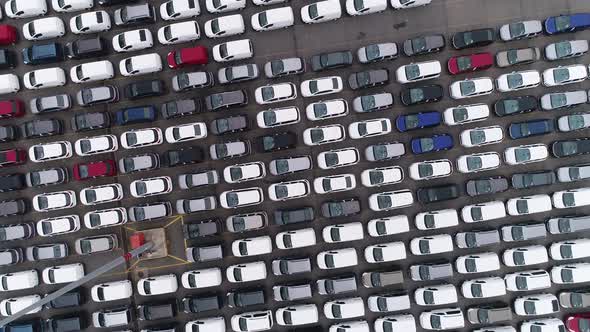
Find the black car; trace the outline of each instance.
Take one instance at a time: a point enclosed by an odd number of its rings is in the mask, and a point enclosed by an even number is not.
[[[6,49],[0,49],[0,69],[10,69],[16,67],[16,58],[15,54],[11,51]]]
[[[165,92],[165,85],[163,81],[159,80],[147,80],[131,83],[125,87],[125,93],[126,97],[132,100],[163,95]]]
[[[453,183],[449,185],[445,185],[433,187],[425,188],[421,188],[417,190],[417,196],[419,201],[423,204],[435,203],[438,202],[455,199],[459,197],[459,187]]]
[[[166,119],[176,118],[202,112],[204,110],[201,99],[181,99],[167,102],[162,104],[160,112],[163,118]]]
[[[558,158],[565,157],[585,155],[590,153],[590,138],[580,138],[582,139],[565,140],[557,141],[552,144],[552,152],[554,156]]]
[[[77,315],[67,315],[69,316],[52,317],[44,321],[44,332],[60,332],[77,331],[81,331],[87,328],[86,321]]]
[[[33,44],[31,47],[23,48],[21,52],[24,64],[35,65],[48,64],[63,61],[64,59],[64,51],[62,45],[58,43],[52,42],[54,43],[38,44]]]
[[[46,136],[50,136],[59,135],[63,133],[63,126],[61,121],[57,119],[45,119],[43,120],[32,120],[21,124],[21,131],[24,138],[36,138]]]
[[[18,127],[17,127],[13,125],[7,125],[3,126],[0,126],[0,142],[10,142],[16,140],[18,137],[18,132],[19,134]]]
[[[20,190],[26,187],[25,178],[23,174],[9,174],[11,175],[6,175],[0,176],[0,192],[5,192],[17,190]]]
[[[513,174],[511,180],[513,188],[518,189],[532,188],[532,187],[555,184],[556,180],[556,176],[554,172],[550,170],[545,171]]]
[[[245,90],[237,90],[235,91],[230,91],[212,94],[213,95],[208,95],[205,99],[205,104],[208,111],[218,111],[232,107],[236,107],[243,106],[247,105],[248,99]]]
[[[108,54],[108,50],[106,42],[103,38],[99,37],[84,37],[69,43],[65,47],[65,52],[68,58],[73,59],[87,59],[100,57],[104,56]]]
[[[257,289],[253,290],[248,290],[232,291],[227,294],[228,306],[232,308],[239,308],[256,305],[260,305],[265,303],[265,294],[263,289]]]
[[[287,149],[294,148],[297,142],[297,137],[295,133],[289,132],[281,132],[283,133],[278,133],[257,137],[254,144],[257,151],[261,153],[272,152]]]
[[[353,56],[350,51],[342,51],[338,52],[335,52],[318,54],[311,57],[311,66],[313,71],[321,71],[331,69],[339,68],[352,65]]]
[[[538,101],[536,97],[532,96],[519,96],[499,100],[494,103],[494,112],[499,116],[504,116],[525,113],[533,111],[538,108]]]
[[[495,35],[495,30],[491,28],[487,28],[481,29],[474,30],[455,33],[452,37],[452,43],[454,48],[458,50],[469,48],[482,47],[490,44],[494,42],[496,38]]]
[[[119,9],[114,12],[114,20],[116,25],[121,26],[128,26],[142,24],[155,23],[156,17],[155,9],[152,5],[148,4],[140,4],[136,5],[130,5]]]
[[[155,320],[172,318],[175,317],[177,312],[176,305],[174,302],[164,302],[166,303],[148,304],[137,305],[138,317],[141,320],[146,320],[150,321]]]
[[[322,216],[326,218],[331,218],[342,217],[350,215],[358,214],[361,210],[361,206],[359,200],[355,198],[351,198],[353,199],[348,199],[336,201],[332,201],[326,202],[321,205]]]
[[[75,290],[76,291],[71,291],[60,296],[52,300],[46,304],[46,307],[52,309],[56,309],[71,308],[78,307],[84,304],[85,301],[83,296],[79,291]]]
[[[190,147],[182,149],[174,150],[169,150],[164,153],[161,158],[163,165],[167,167],[172,167],[191,164],[198,163],[203,161],[205,157],[204,151],[198,147]]]
[[[427,103],[438,102],[443,98],[443,89],[441,85],[434,84],[432,85],[428,85],[417,87],[403,89],[400,93],[401,103],[406,106],[409,106]]]
[[[374,70],[369,70],[353,73],[349,76],[348,81],[350,88],[354,90],[373,87],[387,84],[389,81],[389,73],[387,69],[378,69]]]
[[[208,311],[217,310],[221,309],[222,305],[222,301],[220,297],[216,295],[212,295],[200,294],[201,295],[184,297],[180,302],[180,306],[185,313],[198,313]]]
[[[107,128],[109,128],[111,124],[111,120],[110,113],[104,112],[93,112],[91,113],[78,113],[74,115],[71,119],[71,126],[74,131],[79,132]]]
[[[233,133],[245,130],[247,130],[249,122],[247,115],[237,115],[235,116],[231,116],[229,117],[216,119],[211,122],[209,127],[211,132],[216,135],[222,135],[228,133]]]
[[[304,208],[286,209],[275,210],[273,214],[274,216],[274,223],[278,225],[283,225],[292,224],[311,221],[314,219],[314,211],[312,207],[302,207]]]

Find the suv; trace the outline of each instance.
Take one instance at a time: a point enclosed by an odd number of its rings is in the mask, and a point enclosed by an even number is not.
[[[205,262],[215,260],[219,260],[223,258],[223,251],[221,245],[209,245],[211,246],[199,247],[188,247],[186,250],[186,256],[188,261],[195,262]]]
[[[201,294],[196,296],[188,296],[181,299],[180,306],[185,313],[199,313],[207,311],[218,310],[222,308],[222,302],[220,297],[216,295],[211,295]]]
[[[227,296],[228,306],[232,308],[238,308],[256,305],[260,305],[265,303],[265,294],[263,289],[258,289],[256,290],[247,290],[233,291],[228,293]]]
[[[201,162],[205,160],[205,154],[203,150],[199,147],[189,147],[183,149],[173,150],[169,150],[164,153],[161,158],[162,164],[167,167],[172,167],[185,165],[197,163]]]
[[[160,159],[158,155],[154,153],[145,153],[147,154],[129,156],[121,158],[118,162],[119,171],[124,174],[141,171],[145,171],[159,168],[160,163]]]
[[[177,312],[175,303],[171,302],[166,302],[168,303],[148,304],[137,305],[138,319],[141,320],[147,320],[149,321],[162,319],[173,318]]]
[[[583,138],[579,139],[575,139],[569,140],[557,141],[552,144],[552,152],[554,156],[558,158],[576,156],[584,155],[590,153],[590,138]]]
[[[228,117],[216,119],[211,122],[209,127],[211,132],[216,135],[222,135],[228,133],[232,133],[242,131],[248,129],[249,121],[247,115],[236,115]]]
[[[45,320],[44,324],[46,332],[51,332],[74,331],[81,331],[87,328],[86,323],[80,316],[71,315],[67,316],[57,317],[52,317]]]
[[[357,284],[356,277],[353,275],[349,276],[337,277],[333,278],[319,279],[316,283],[319,294],[324,295],[332,295],[356,291],[357,289]]]
[[[512,314],[510,306],[483,306],[481,307],[475,307],[467,309],[467,318],[471,324],[493,324],[501,322],[512,321]]]
[[[244,90],[237,90],[235,91],[230,91],[218,93],[210,95],[205,98],[205,104],[208,111],[218,111],[232,107],[236,107],[243,106],[247,105],[248,101],[247,95]]]
[[[207,236],[215,235],[220,232],[219,221],[216,219],[209,219],[211,220],[202,221],[194,223],[188,223],[183,225],[183,231],[185,239],[195,239]]]
[[[57,43],[46,43],[48,44],[33,45],[27,48],[22,49],[22,56],[24,64],[32,65],[51,64],[49,63],[59,62],[64,60],[64,54],[62,45]]]
[[[353,198],[339,201],[331,201],[323,203],[321,207],[322,216],[326,218],[333,218],[346,216],[360,213],[361,209],[360,203],[358,199]]]
[[[90,106],[98,104],[105,103],[114,102],[118,100],[118,89],[114,86],[108,85],[106,86],[100,86],[89,88],[84,88],[79,91],[76,95],[77,102],[81,106]]]
[[[24,188],[26,187],[25,182],[25,176],[21,174],[8,174],[10,175],[6,175],[0,176],[0,192],[5,192],[23,189]]]
[[[25,200],[21,199],[16,199],[12,200],[8,200],[0,201],[0,216],[21,215],[27,212],[27,206]]]
[[[314,211],[312,207],[305,207],[301,208],[276,210],[274,210],[274,223],[278,225],[284,225],[305,222],[312,221],[314,218]]]
[[[119,9],[115,10],[114,15],[114,20],[116,25],[121,26],[129,26],[134,25],[151,23],[155,23],[156,19],[156,16],[154,7],[148,4],[141,4],[137,5],[129,5]]]
[[[57,119],[45,119],[41,120],[33,120],[22,123],[20,127],[24,139],[43,137],[44,136],[50,136],[59,135],[63,133],[63,127],[61,121]]]
[[[73,59],[87,59],[96,58],[104,56],[108,54],[108,49],[105,40],[100,37],[84,37],[69,43],[65,47],[65,52],[68,58]]]
[[[150,203],[133,206],[128,209],[128,215],[130,220],[136,222],[149,221],[155,219],[166,217],[172,215],[172,207],[170,202],[156,202],[154,203]]]
[[[550,185],[556,182],[556,174],[552,171],[539,171],[541,172],[518,173],[512,175],[511,181],[513,188],[518,189],[522,189],[545,185]]]
[[[410,275],[412,280],[417,281],[423,281],[445,279],[452,278],[453,274],[453,268],[451,264],[447,262],[434,262],[432,263],[419,264],[410,266]]]
[[[82,295],[79,291],[71,291],[64,294],[50,301],[46,306],[47,308],[54,309],[71,308],[78,307],[84,304],[85,301]]]

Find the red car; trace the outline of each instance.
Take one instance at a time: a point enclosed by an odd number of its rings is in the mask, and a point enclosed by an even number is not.
[[[460,56],[451,57],[448,61],[448,69],[451,74],[454,75],[470,72],[478,71],[487,69],[493,66],[493,57],[491,53],[477,53],[475,54]]]
[[[98,161],[87,163],[82,163],[74,165],[73,170],[73,175],[76,180],[81,181],[99,177],[113,176],[117,174],[116,165],[114,160],[109,159],[109,160]]]
[[[185,48],[169,52],[167,56],[167,61],[170,68],[178,68],[182,67],[186,65],[203,65],[207,64],[209,59],[208,54],[207,48],[202,46],[197,46],[190,48]]]
[[[9,118],[20,117],[24,115],[25,111],[24,104],[21,100],[17,99],[12,99],[8,100],[4,100],[0,101],[0,119],[5,118]]]
[[[6,167],[18,165],[25,163],[27,155],[26,151],[18,149],[11,149],[5,150],[0,151],[0,167]]]
[[[570,331],[575,332],[587,332],[590,328],[590,313],[582,313],[578,314],[574,314],[566,317],[565,322],[566,326]]]
[[[15,27],[10,25],[5,24],[1,24],[0,27],[0,45],[11,45],[16,43],[17,39],[17,31]]]

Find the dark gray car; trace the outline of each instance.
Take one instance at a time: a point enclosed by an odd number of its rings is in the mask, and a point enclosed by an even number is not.
[[[364,286],[368,288],[381,287],[385,287],[393,285],[398,285],[403,284],[404,280],[403,272],[398,270],[393,271],[382,271],[364,272],[362,275],[362,281]]]
[[[36,261],[50,259],[56,259],[63,258],[67,256],[69,251],[67,244],[63,243],[54,243],[52,244],[44,244],[35,246],[31,246],[26,248],[26,256],[28,261]]]
[[[211,132],[216,135],[222,135],[228,133],[233,133],[241,131],[248,129],[248,117],[245,115],[236,115],[228,117],[216,119],[211,122],[209,128]]]
[[[301,273],[311,272],[312,267],[311,264],[311,260],[308,258],[280,258],[272,261],[272,268],[273,274],[278,276],[283,275],[289,275]]]
[[[511,242],[516,241],[523,241],[541,238],[545,238],[546,232],[545,224],[541,223],[539,224],[522,224],[503,226],[501,229],[502,237],[503,241]]]
[[[61,184],[67,182],[68,178],[68,174],[66,168],[52,168],[41,170],[28,172],[25,176],[25,180],[28,187],[41,187],[50,185]]]
[[[303,58],[294,57],[292,58],[277,59],[265,63],[264,68],[265,74],[267,78],[274,78],[301,73],[305,71],[305,64]]]
[[[269,164],[269,170],[272,175],[283,175],[301,171],[308,170],[312,168],[312,162],[310,156],[294,156],[290,157],[272,160]]]
[[[184,297],[180,302],[180,309],[186,313],[197,313],[221,309],[222,305],[221,297],[211,294],[199,294],[201,295]]]
[[[208,111],[218,111],[232,107],[245,106],[248,102],[247,93],[243,90],[236,90],[234,91],[230,91],[212,94],[207,96],[205,99],[205,104]]]
[[[149,221],[155,219],[167,217],[172,215],[172,207],[169,201],[165,201],[163,202],[155,202],[149,203],[133,206],[128,209],[128,214],[130,221],[138,221],[136,222]]]
[[[78,113],[74,115],[71,119],[71,126],[73,130],[77,132],[93,130],[99,129],[106,128],[110,127],[111,122],[111,118],[109,113],[103,112],[92,112],[90,113]]]
[[[77,103],[81,106],[90,106],[103,103],[108,103],[117,101],[119,96],[117,87],[109,85],[101,86],[89,88],[84,88],[79,91],[76,96]]]
[[[47,136],[59,135],[63,133],[63,126],[61,121],[57,119],[45,119],[41,120],[34,120],[23,123],[20,127],[23,138],[35,138]]]
[[[273,295],[275,301],[293,301],[303,299],[312,298],[312,289],[310,284],[295,284],[293,285],[281,285],[273,286]]]
[[[314,218],[314,211],[312,207],[304,207],[300,208],[288,209],[283,209],[275,210],[273,214],[274,218],[274,223],[278,225],[282,225],[298,223],[312,221]]]
[[[463,249],[466,248],[479,248],[479,247],[497,244],[501,242],[500,235],[497,230],[489,230],[485,231],[474,231],[460,232],[455,235],[455,241],[458,247]]]
[[[311,64],[312,70],[316,72],[331,69],[339,68],[352,65],[353,56],[350,51],[340,51],[338,52],[324,53],[312,56],[311,59]]]
[[[430,263],[418,264],[410,266],[410,275],[412,280],[417,281],[423,281],[445,279],[453,277],[453,268],[450,262],[441,262],[439,263]]]
[[[467,309],[467,318],[471,324],[494,324],[499,322],[512,321],[512,312],[510,306],[483,306],[481,307],[475,307]]]
[[[227,293],[227,302],[229,307],[234,308],[238,308],[264,304],[265,302],[265,293],[263,289],[256,289],[250,290],[246,290],[234,291]]]
[[[25,213],[27,209],[27,205],[24,199],[15,199],[13,200],[8,200],[0,201],[0,216],[21,215]]]
[[[34,98],[30,100],[30,104],[31,112],[35,114],[51,112],[62,111],[69,109],[71,106],[71,100],[68,94],[60,94],[58,95],[50,96]]]
[[[494,178],[489,178],[470,180],[466,183],[466,190],[469,196],[474,196],[485,195],[489,194],[493,194],[505,191],[508,189],[508,180],[503,177],[492,177]]]
[[[256,64],[246,64],[242,65],[228,67],[225,67],[218,70],[218,82],[221,84],[235,83],[247,81],[252,80],[258,78],[259,74],[258,68]]]
[[[354,275],[347,276],[330,278],[321,279],[317,280],[316,284],[319,295],[332,295],[345,293],[349,292],[353,292],[357,290],[357,281]]]
[[[387,84],[389,81],[389,73],[387,69],[377,69],[373,70],[369,70],[353,73],[349,76],[348,81],[350,88],[354,90],[373,87]]]
[[[201,112],[203,108],[202,105],[202,101],[199,99],[181,99],[167,102],[162,104],[160,112],[163,118],[168,119],[181,117]]]
[[[519,65],[529,64],[534,62],[540,59],[540,50],[535,47],[529,47],[531,48],[512,49],[505,51],[501,51],[496,54],[496,64],[501,68]]]
[[[556,177],[554,171],[539,171],[541,172],[518,173],[512,175],[511,181],[513,188],[518,189],[524,189],[529,188],[546,185],[550,185],[556,183]]]
[[[445,37],[441,34],[435,34],[433,35],[429,35],[421,36],[406,40],[403,44],[403,49],[406,56],[411,56],[422,55],[441,51],[445,46]]]
[[[355,214],[360,213],[361,209],[360,203],[358,199],[354,198],[338,201],[331,201],[323,203],[321,207],[322,216],[326,218],[333,218],[346,216]]]
[[[546,223],[547,229],[551,234],[567,234],[585,231],[590,230],[590,215],[583,215],[581,216],[566,216],[553,218],[549,219]]]

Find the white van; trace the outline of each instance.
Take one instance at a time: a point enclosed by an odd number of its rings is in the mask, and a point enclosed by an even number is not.
[[[27,89],[39,89],[57,87],[65,85],[66,81],[65,73],[63,69],[56,67],[48,68],[36,70],[28,72],[23,75],[23,83]]]
[[[212,52],[215,61],[220,62],[225,62],[245,59],[253,57],[253,47],[250,39],[241,39],[220,44],[213,46]]]
[[[131,57],[121,60],[119,64],[119,68],[121,75],[126,76],[132,76],[158,72],[162,70],[162,61],[160,56],[156,53],[151,53]]]
[[[0,94],[6,94],[18,92],[20,89],[20,84],[18,78],[18,76],[14,74],[3,74],[5,75],[0,75]]]
[[[113,66],[111,62],[107,60],[101,60],[103,61],[98,61],[80,64],[71,68],[70,71],[71,80],[76,83],[84,83],[102,80],[110,79],[114,77],[114,71]]]

